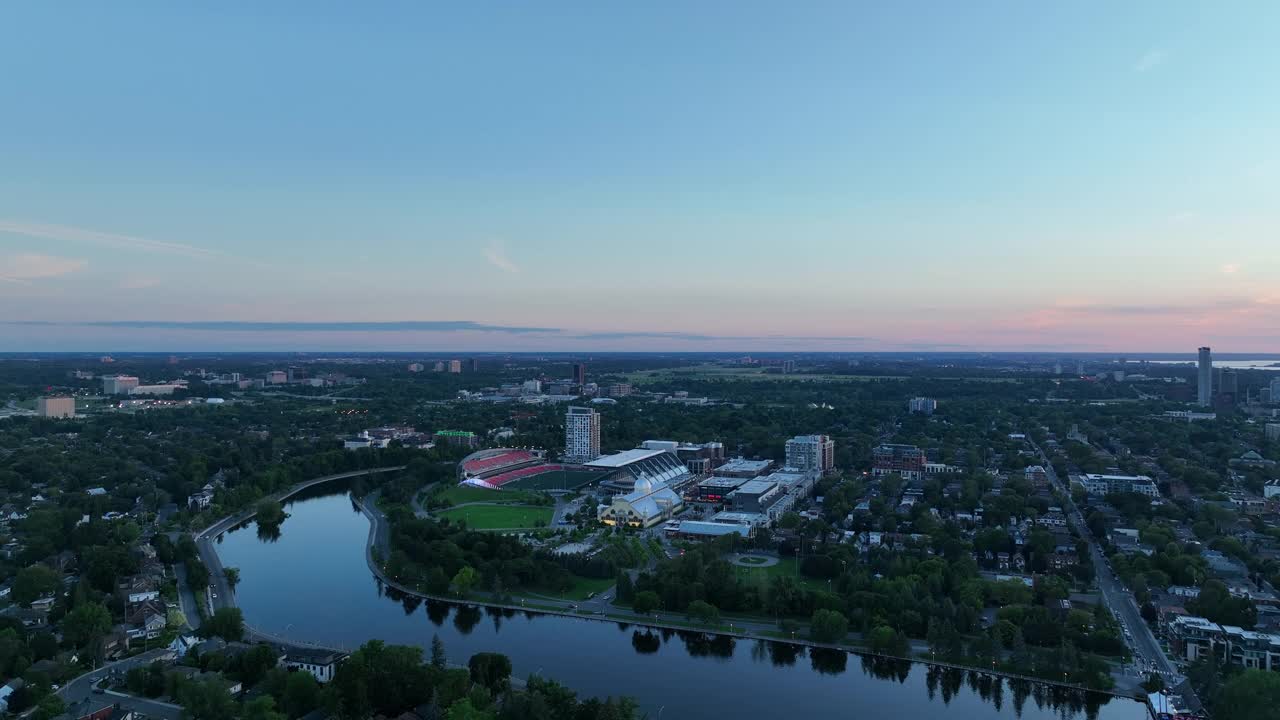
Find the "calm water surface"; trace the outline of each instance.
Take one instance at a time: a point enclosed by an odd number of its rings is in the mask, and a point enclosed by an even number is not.
[[[1001,718],[1139,720],[1148,716],[1139,703],[1094,696],[1090,707],[1053,697],[1052,690],[993,681],[960,671],[944,672],[902,662],[884,662],[842,652],[812,651],[783,643],[732,639],[699,633],[655,631],[612,623],[389,598],[368,569],[364,554],[369,523],[345,494],[332,494],[296,499],[277,539],[260,539],[253,526],[234,530],[220,538],[218,549],[224,565],[241,568],[237,597],[247,622],[263,631],[351,650],[370,639],[428,647],[434,634],[441,636],[453,663],[463,663],[475,652],[496,651],[510,656],[516,677],[539,673],[564,683],[584,696],[631,695],[655,718],[755,718],[811,717],[907,719],[937,717],[976,720]]]

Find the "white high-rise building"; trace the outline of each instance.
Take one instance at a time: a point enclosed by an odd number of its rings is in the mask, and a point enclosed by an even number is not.
[[[787,467],[805,471],[811,471],[824,474],[834,468],[834,440],[828,435],[807,435],[794,437],[786,442],[785,449]]]
[[[1211,349],[1207,347],[1200,347],[1198,351],[1198,370],[1197,403],[1201,406],[1209,406],[1212,401],[1212,370]]]
[[[909,412],[914,413],[920,413],[928,415],[932,415],[936,411],[937,405],[936,399],[924,397],[916,397],[909,400],[908,405]]]
[[[574,463],[583,463],[592,461],[600,456],[600,415],[594,409],[585,407],[569,407],[566,416],[566,436],[564,461]]]
[[[139,385],[139,379],[135,376],[115,375],[117,376],[104,376],[102,379],[104,387],[104,393],[109,395],[124,394],[128,394],[131,390]]]

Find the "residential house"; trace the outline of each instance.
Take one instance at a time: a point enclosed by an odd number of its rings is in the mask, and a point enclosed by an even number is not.
[[[332,680],[338,666],[346,659],[347,655],[337,651],[315,648],[290,647],[285,649],[285,665],[287,669],[307,672],[311,674],[320,682],[328,682]]]

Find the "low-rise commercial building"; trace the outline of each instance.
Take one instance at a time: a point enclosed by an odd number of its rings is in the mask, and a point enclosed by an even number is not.
[[[912,480],[921,479],[925,473],[926,458],[924,452],[918,447],[913,445],[893,444],[883,444],[873,449],[873,462],[872,475],[878,477],[893,474],[899,474],[903,479]]]
[[[731,503],[734,510],[738,512],[757,513],[767,513],[770,508],[783,497],[783,490],[777,483],[769,480],[760,479],[747,481],[726,496],[727,501]]]
[[[1136,493],[1155,498],[1160,496],[1159,489],[1151,477],[1144,475],[1131,476],[1087,473],[1071,477],[1073,482],[1083,487],[1088,494],[1098,496],[1115,493]]]
[[[750,479],[758,477],[766,473],[773,464],[771,460],[749,460],[741,458],[735,458],[716,468],[716,476]]]
[[[741,478],[712,477],[699,483],[696,487],[695,497],[698,502],[718,503],[724,502],[726,497],[748,481]]]
[[[1172,648],[1177,655],[1191,662],[1212,654],[1222,663],[1249,669],[1280,670],[1280,635],[1246,630],[1242,628],[1214,623],[1205,618],[1185,615],[1172,616],[1166,629],[1170,637]]]

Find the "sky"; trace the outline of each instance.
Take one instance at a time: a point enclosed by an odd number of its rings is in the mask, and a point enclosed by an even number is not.
[[[0,13],[0,351],[361,350],[734,350],[1011,350],[1280,352],[1280,21],[1280,2],[1123,2],[663,2],[422,3],[236,2],[136,2],[4,3]]]

